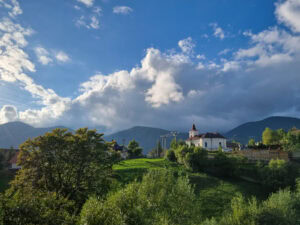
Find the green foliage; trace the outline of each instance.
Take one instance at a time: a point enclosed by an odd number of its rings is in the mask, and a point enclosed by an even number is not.
[[[199,221],[199,219],[196,212],[195,197],[193,190],[187,178],[183,177],[176,178],[173,174],[165,170],[153,170],[144,176],[141,183],[133,182],[123,189],[109,196],[105,201],[97,200],[93,197],[88,200],[84,206],[80,218],[81,224],[86,224],[90,225],[103,224],[111,225],[116,224],[137,225],[141,224],[146,225],[159,225],[164,224],[183,225],[194,224],[194,222]],[[115,222],[111,217],[113,214]]]
[[[173,138],[170,144],[170,149],[171,149],[175,150],[178,146],[179,144],[176,139],[177,138]]]
[[[159,141],[158,140],[156,148],[152,149],[149,153],[150,157],[155,158],[163,157],[164,153],[163,149],[161,145],[161,142]]]
[[[142,148],[140,147],[138,142],[137,142],[133,139],[134,140],[130,141],[127,148],[128,148],[128,153],[130,158],[136,158],[142,156]]]
[[[18,192],[11,196],[9,194],[1,195],[0,200],[1,216],[0,220],[0,224],[11,225],[16,225],[14,224],[23,225],[45,225],[43,224],[52,225],[71,225],[75,224],[77,219],[74,213],[75,206],[74,202],[68,200],[60,196],[55,193],[48,193],[30,190],[26,188],[26,192],[25,190]]]
[[[263,167],[260,171],[260,178],[263,185],[271,191],[276,191],[280,189],[280,188],[284,188],[288,186],[293,186],[295,183],[295,177],[297,176],[297,172],[293,166],[287,162],[283,160],[276,159],[276,160],[272,159],[267,166]]]
[[[28,188],[43,192],[53,192],[59,195],[74,201],[79,208],[91,194],[102,195],[108,191],[109,187],[109,178],[112,173],[112,167],[113,161],[112,156],[108,155],[107,147],[102,138],[103,134],[99,134],[94,130],[89,130],[86,128],[79,129],[73,134],[65,129],[56,129],[52,132],[36,138],[32,140],[30,139],[21,145],[21,149],[18,162],[23,167],[17,174],[12,183],[12,187],[9,191],[13,192]]]
[[[175,153],[173,149],[169,149],[168,151],[167,149],[166,156],[165,154],[166,159],[172,162],[176,162],[177,158],[176,160],[176,156]]]
[[[192,153],[194,151],[194,147],[192,146],[190,147],[186,145],[179,145],[177,149],[176,148],[175,153],[178,163],[183,164],[185,163],[185,158],[187,153]]]
[[[273,194],[265,201],[263,201],[260,205],[255,198],[249,200],[245,200],[241,195],[237,197],[232,200],[230,213],[225,214],[219,221],[213,219],[204,223],[206,225],[272,225],[294,225],[299,224],[300,216],[300,210],[299,206],[300,196],[299,190],[293,193],[289,190],[282,190],[277,193]]]
[[[274,133],[271,129],[267,127],[267,129],[266,127],[262,135],[262,140],[264,145],[272,145],[274,141]]]
[[[252,147],[255,146],[255,140],[254,139],[250,139],[248,143],[248,147]]]
[[[194,147],[193,150],[193,152],[189,152],[185,155],[184,164],[187,168],[192,170],[193,171],[203,171],[207,165],[207,158],[208,154],[206,150],[206,149],[199,147]]]

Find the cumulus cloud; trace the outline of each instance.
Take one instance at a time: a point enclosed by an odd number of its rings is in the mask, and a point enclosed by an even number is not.
[[[233,57],[229,60],[200,62],[192,55],[199,55],[195,51],[191,37],[178,42],[181,52],[171,51],[163,51],[153,48],[148,49],[138,65],[128,70],[123,70],[108,74],[96,73],[87,81],[82,83],[79,88],[80,94],[73,99],[58,96],[54,91],[37,84],[26,72],[35,72],[35,67],[24,50],[27,45],[26,36],[31,35],[30,29],[26,29],[8,19],[0,21],[0,49],[3,51],[0,56],[0,80],[7,82],[16,82],[38,100],[36,108],[20,111],[16,114],[18,119],[38,126],[60,124],[73,127],[88,126],[99,127],[106,131],[114,131],[137,125],[144,125],[175,129],[187,129],[194,120],[198,123],[200,131],[212,131],[228,129],[242,122],[257,119],[276,114],[285,114],[289,112],[300,113],[300,77],[298,73],[300,69],[300,36],[275,26],[255,34],[248,31],[247,36],[250,40],[250,45],[233,52]]]
[[[18,120],[18,113],[16,107],[11,105],[4,105],[0,110],[0,123],[5,123],[14,121]]]
[[[181,49],[183,53],[191,54],[192,53],[195,46],[195,44],[192,38],[190,37],[187,38],[182,40],[181,39],[178,43],[178,45]]]
[[[113,13],[118,14],[126,15],[131,13],[132,11],[133,13],[133,9],[127,6],[115,6],[113,9]]]
[[[77,2],[79,2],[83,4],[88,7],[89,7],[93,6],[94,2],[94,0],[77,0]]]
[[[88,18],[87,18],[84,16],[79,16],[81,17],[76,20],[76,26],[80,27],[84,27],[88,29],[99,29],[100,27],[100,23],[98,17],[95,15],[92,16]]]
[[[285,1],[280,1],[280,2],[276,4],[276,15],[279,21],[283,23],[292,29],[292,31],[296,32],[300,32],[300,1],[298,0],[287,0]]]
[[[64,62],[62,63],[70,61],[70,59],[68,55],[64,52],[62,51],[60,51],[56,53],[55,56],[55,58],[60,62]]]
[[[209,25],[213,28],[214,34],[214,36],[222,40],[225,38],[225,34],[224,30],[220,27],[219,27],[217,23],[212,23]]]
[[[50,58],[49,53],[45,48],[41,47],[36,47],[34,50],[38,59],[38,60],[41,64],[46,65],[52,62],[53,60]]]
[[[8,9],[8,15],[11,17],[16,17],[18,15],[22,14],[22,9],[21,9],[18,1],[16,0],[0,0],[0,7],[4,7]]]

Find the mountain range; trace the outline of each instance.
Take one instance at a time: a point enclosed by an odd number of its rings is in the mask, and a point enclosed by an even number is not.
[[[224,134],[227,138],[232,139],[245,144],[248,143],[249,139],[253,138],[256,142],[261,140],[262,133],[266,127],[270,127],[269,128],[274,130],[283,128],[286,132],[287,131],[292,128],[295,127],[299,129],[300,127],[300,120],[299,118],[287,117],[273,116],[259,121],[249,122],[243,124],[235,128]]]
[[[281,129],[288,130],[294,127],[300,128],[300,119],[289,117],[269,117],[263,120],[245,123],[223,134],[226,137],[230,140],[234,140],[246,144],[250,138],[254,138],[257,142],[261,140],[261,135],[265,128],[268,127],[272,129]],[[170,134],[169,130],[157,128],[138,126],[136,126],[129,129],[120,131],[103,137],[107,141],[116,140],[119,144],[123,144],[127,145],[131,140],[135,139],[144,150],[144,154],[148,153],[151,149],[155,148],[156,144],[160,140],[162,135]],[[18,148],[18,146],[29,138],[37,137],[56,128],[65,128],[61,126],[45,128],[35,128],[27,124],[20,122],[12,122],[0,125],[0,148],[9,148],[11,147]],[[188,138],[188,132],[182,132],[177,134],[177,140],[181,139],[184,140]],[[167,148],[174,137],[173,136],[169,136],[167,139]]]
[[[56,128],[66,128],[62,126],[43,128],[35,128],[27,124],[20,122],[11,122],[0,125],[0,148],[12,148],[10,147],[16,148],[20,147],[18,146],[29,138],[33,138],[44,134],[47,132],[51,131]]]

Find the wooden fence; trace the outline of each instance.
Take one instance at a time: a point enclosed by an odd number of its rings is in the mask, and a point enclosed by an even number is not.
[[[286,152],[279,150],[244,150],[240,151],[236,154],[246,157],[248,160],[253,161],[259,161],[257,160],[265,161],[269,161],[272,159],[282,159],[286,161],[290,161],[290,158],[288,152]]]

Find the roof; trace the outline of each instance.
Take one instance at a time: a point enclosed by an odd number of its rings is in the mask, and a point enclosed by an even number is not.
[[[16,152],[14,156],[10,159],[9,163],[12,164],[16,164],[17,162],[18,157],[19,153],[20,152]]]
[[[217,138],[226,139],[224,136],[218,133],[203,133],[205,134],[200,134],[190,138],[187,140],[195,140],[203,138]]]
[[[195,124],[193,124],[192,127],[191,131],[197,131]]]

